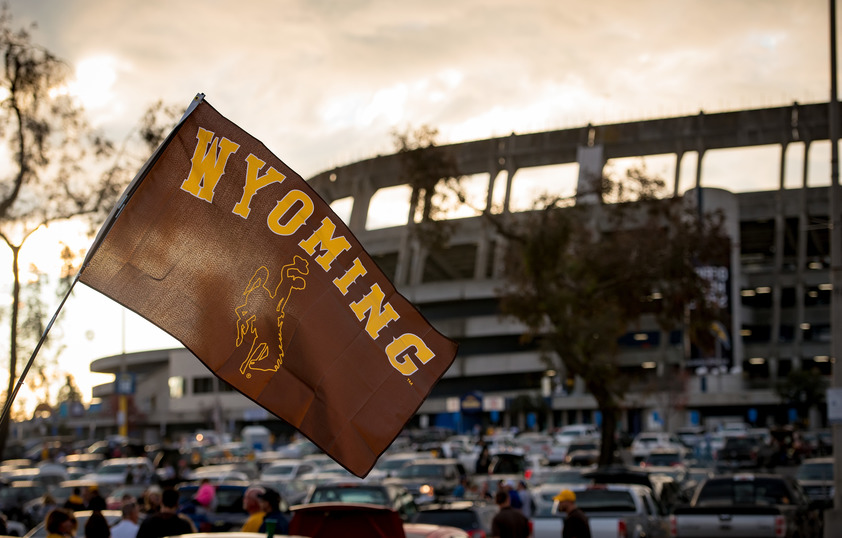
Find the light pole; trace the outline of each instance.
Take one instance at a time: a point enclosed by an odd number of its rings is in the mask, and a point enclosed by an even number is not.
[[[832,389],[842,389],[842,365],[835,362],[842,359],[842,303],[842,220],[840,216],[838,153],[839,121],[839,111],[837,89],[836,13],[836,0],[830,0],[830,87],[829,116],[829,137],[831,144],[831,198],[830,202],[831,278],[832,289],[831,304],[831,356],[834,361],[832,365]],[[825,512],[824,536],[830,536],[838,531],[842,526],[842,424],[835,422],[832,426],[833,444],[837,447],[834,451],[834,508]]]

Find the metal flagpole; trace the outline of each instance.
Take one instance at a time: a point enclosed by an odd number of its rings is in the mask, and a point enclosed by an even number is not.
[[[0,423],[7,420],[11,420],[9,416],[12,404],[24,382],[27,374],[33,364],[36,357],[40,349],[46,340],[48,334],[76,284],[79,280],[81,273],[80,271],[75,277],[42,334],[31,355],[21,372],[16,383],[12,393],[8,395],[0,419]]]

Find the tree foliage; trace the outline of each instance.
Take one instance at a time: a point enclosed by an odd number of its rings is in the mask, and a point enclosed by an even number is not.
[[[610,463],[614,451],[617,420],[628,388],[628,379],[620,373],[618,339],[648,318],[666,331],[682,328],[699,350],[710,352],[716,339],[710,325],[716,320],[728,325],[727,315],[711,295],[710,283],[698,269],[711,264],[728,266],[730,244],[720,213],[700,214],[696,204],[688,197],[668,197],[663,179],[649,175],[644,168],[635,168],[620,177],[604,176],[593,179],[589,190],[571,198],[544,195],[535,200],[531,211],[516,213],[485,208],[482,215],[507,245],[508,265],[500,297],[502,313],[520,320],[528,329],[522,340],[539,342],[549,369],[561,370],[565,377],[580,377],[603,415],[601,464]],[[435,189],[450,189],[461,204],[465,202],[458,170],[444,152],[420,152],[418,148],[434,148],[435,130],[426,128],[397,139],[406,176],[413,190],[413,201],[423,201],[425,208],[436,205]],[[446,211],[424,210],[421,222],[432,221]],[[440,242],[447,237],[428,234]],[[425,144],[410,143],[421,138]]]
[[[825,404],[826,398],[825,394],[828,387],[828,382],[820,372],[815,369],[811,370],[798,369],[789,372],[785,378],[779,381],[775,388],[778,395],[784,404],[797,410],[800,417],[808,417],[810,408]]]
[[[162,136],[162,125],[173,113],[160,103],[150,108],[140,123],[140,127],[118,147],[88,124],[82,107],[67,89],[70,70],[68,65],[33,41],[30,29],[14,27],[8,7],[0,11],[0,142],[8,147],[8,158],[0,179],[0,238],[12,252],[11,274],[13,278],[10,318],[9,378],[6,399],[13,398],[18,377],[19,344],[37,341],[43,332],[47,313],[38,290],[22,296],[20,252],[25,243],[39,227],[70,219],[87,218],[94,228],[108,212],[127,183],[137,163],[131,153],[130,138],[140,137],[141,144],[156,145]],[[66,248],[62,255],[64,263],[61,278],[63,296],[71,280],[75,255]],[[9,416],[0,425],[0,454],[5,446]]]
[[[543,197],[530,212],[493,218],[499,233],[507,239],[511,254],[501,305],[503,312],[524,322],[528,329],[526,339],[539,339],[551,365],[561,367],[567,375],[580,377],[601,411],[603,423],[601,464],[611,463],[617,419],[629,381],[620,373],[618,340],[648,316],[668,331],[687,324],[692,339],[700,349],[710,349],[713,343],[710,324],[725,315],[709,298],[709,283],[697,270],[701,265],[728,260],[729,241],[723,229],[721,214],[698,216],[695,205],[683,197],[665,197],[663,181],[648,176],[643,170],[631,170],[622,178],[603,177],[594,183],[595,204],[577,203],[570,199]]]

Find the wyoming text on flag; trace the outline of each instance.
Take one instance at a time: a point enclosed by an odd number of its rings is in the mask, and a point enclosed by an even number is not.
[[[357,476],[365,476],[416,411],[455,358],[456,344],[435,330],[391,284],[349,230],[309,185],[257,140],[220,114],[199,96],[186,115],[137,176],[99,235],[81,271],[80,280],[140,315],[175,337],[215,374],[261,406],[294,426],[325,452]]]

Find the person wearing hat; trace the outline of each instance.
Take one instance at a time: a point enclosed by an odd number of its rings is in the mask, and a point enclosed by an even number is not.
[[[591,538],[591,535],[588,518],[581,509],[576,506],[576,494],[569,489],[565,489],[553,498],[558,502],[558,511],[567,513],[564,521],[562,533],[562,538]]]
[[[504,488],[499,488],[495,495],[495,502],[499,508],[492,521],[491,532],[490,536],[493,538],[528,538],[532,535],[528,519],[518,510],[511,506],[509,492]]]

